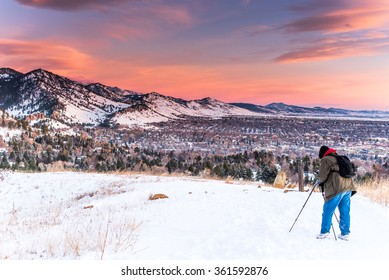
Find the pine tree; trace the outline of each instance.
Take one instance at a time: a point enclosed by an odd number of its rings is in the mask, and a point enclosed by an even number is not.
[[[274,181],[276,177],[278,172],[276,167],[274,166],[265,165],[261,167],[260,167],[257,174],[257,180],[261,180],[267,183],[271,183],[270,184],[274,183]]]
[[[3,153],[3,154],[0,164],[0,168],[3,169],[9,169],[11,167],[8,161],[8,159],[6,153]]]

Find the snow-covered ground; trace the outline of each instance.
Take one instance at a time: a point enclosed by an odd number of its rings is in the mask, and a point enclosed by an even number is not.
[[[359,195],[352,197],[351,241],[319,240],[315,239],[320,227],[322,197],[318,192],[312,195],[291,234],[289,230],[309,193],[290,192],[266,187],[259,188],[257,183],[229,182],[180,177],[164,177],[140,175],[119,175],[72,173],[42,173],[38,174],[3,173],[0,188],[0,259],[80,259],[189,260],[233,259],[238,260],[263,259],[284,260],[338,259],[359,260],[389,259],[389,209],[374,203]],[[148,196],[162,192],[170,198],[151,201]],[[337,224],[334,229],[339,233]]]

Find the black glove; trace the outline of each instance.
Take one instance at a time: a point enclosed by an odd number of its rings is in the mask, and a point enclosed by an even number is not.
[[[324,186],[325,182],[321,182],[320,184],[319,182],[319,186],[322,193],[324,193]]]

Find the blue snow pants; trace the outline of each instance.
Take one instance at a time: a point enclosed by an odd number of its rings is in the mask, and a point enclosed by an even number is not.
[[[351,191],[347,191],[337,195],[324,203],[322,216],[321,233],[324,234],[330,232],[332,222],[332,218],[336,208],[338,207],[340,215],[339,224],[340,230],[342,235],[346,235],[350,233],[350,205]]]

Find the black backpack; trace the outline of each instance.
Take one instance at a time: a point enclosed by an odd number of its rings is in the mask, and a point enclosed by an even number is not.
[[[339,172],[338,172],[341,177],[347,178],[351,178],[355,176],[357,172],[357,168],[354,163],[350,161],[350,160],[347,156],[341,155],[330,155],[335,157],[337,161],[337,163],[339,167]]]

